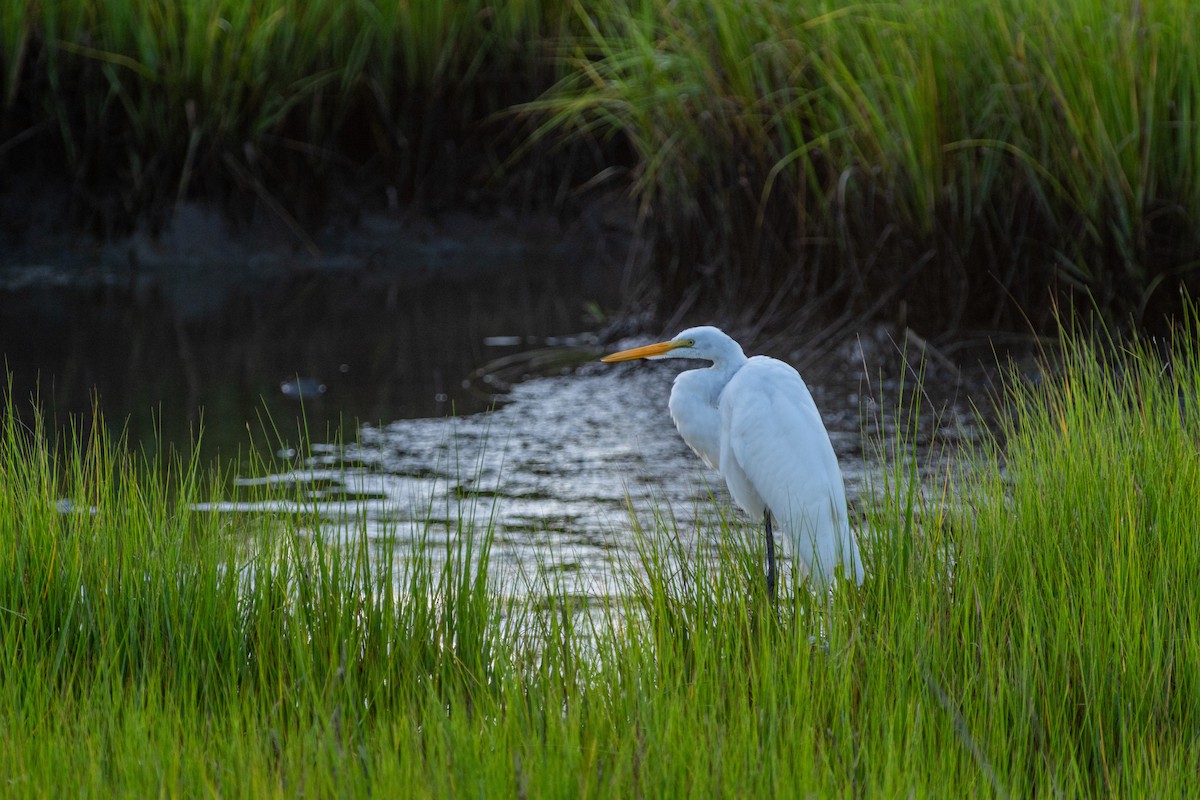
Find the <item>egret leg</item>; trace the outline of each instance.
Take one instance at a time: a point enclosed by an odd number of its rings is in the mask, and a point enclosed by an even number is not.
[[[775,544],[773,534],[770,509],[764,512],[766,536],[767,572],[767,583],[768,595],[773,603],[775,600],[776,575],[775,556]]]

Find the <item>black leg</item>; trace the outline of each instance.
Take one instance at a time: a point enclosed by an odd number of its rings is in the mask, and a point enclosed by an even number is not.
[[[772,528],[771,515],[770,510],[766,510],[764,515],[765,519],[766,539],[767,569],[767,583],[768,595],[773,603],[775,600],[776,573],[775,560],[775,546]]]

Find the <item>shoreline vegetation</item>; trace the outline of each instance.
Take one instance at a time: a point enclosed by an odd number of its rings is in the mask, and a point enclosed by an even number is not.
[[[860,591],[841,586],[828,606],[786,579],[777,615],[764,594],[757,532],[718,508],[700,538],[719,546],[702,559],[663,515],[655,530],[638,530],[640,555],[621,566],[623,591],[607,598],[568,597],[547,569],[532,594],[497,585],[489,573],[490,531],[465,498],[448,530],[401,530],[385,543],[320,523],[315,514],[219,515],[194,510],[197,503],[226,498],[230,483],[192,456],[146,456],[92,424],[87,440],[51,439],[43,424],[22,425],[10,404],[0,431],[0,715],[0,779],[5,797],[84,796],[663,796],[1188,796],[1200,771],[1195,733],[1200,725],[1200,593],[1189,590],[1200,565],[1194,534],[1200,527],[1200,360],[1194,324],[1175,331],[1164,367],[1162,342],[1139,338],[1122,344],[1067,334],[1062,358],[1034,382],[1013,371],[1006,382],[1002,428],[962,469],[933,486],[918,486],[905,426],[874,444],[885,466],[859,512],[870,576]]]
[[[202,199],[237,217],[273,215],[302,230],[334,215],[404,204],[432,211],[457,205],[577,208],[598,192],[629,193],[638,211],[638,233],[661,309],[695,308],[780,319],[805,307],[838,308],[844,318],[903,314],[925,335],[964,328],[1054,328],[1054,304],[1093,305],[1111,320],[1156,326],[1197,290],[1200,252],[1200,5],[1183,0],[1112,5],[1100,2],[970,0],[962,3],[810,3],[527,0],[519,3],[210,1],[184,3],[68,0],[56,4],[0,0],[0,194],[7,193],[3,240],[17,243],[47,207],[23,208],[31,186],[57,196],[55,208],[102,236],[162,223],[181,202]]]

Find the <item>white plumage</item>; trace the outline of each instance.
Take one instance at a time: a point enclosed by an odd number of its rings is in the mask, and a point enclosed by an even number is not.
[[[849,526],[844,483],[832,445],[808,388],[792,366],[764,355],[747,358],[736,341],[715,327],[705,326],[685,330],[672,340],[616,353],[602,359],[609,362],[643,358],[692,358],[712,361],[712,367],[686,371],[676,377],[669,401],[670,414],[685,442],[710,466],[719,471],[736,503],[755,518],[765,518],[770,538],[772,518],[784,530],[815,588],[824,589],[834,578],[839,564],[844,576],[861,585],[865,571],[854,535]],[[772,540],[768,541],[768,585],[773,591],[774,575]]]

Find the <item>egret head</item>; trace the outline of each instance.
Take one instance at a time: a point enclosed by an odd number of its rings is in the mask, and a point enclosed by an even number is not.
[[[686,329],[670,340],[622,351],[605,356],[601,360],[605,362],[615,362],[639,359],[691,358],[717,362],[729,359],[744,358],[742,349],[734,340],[718,328],[711,326],[702,326]]]

